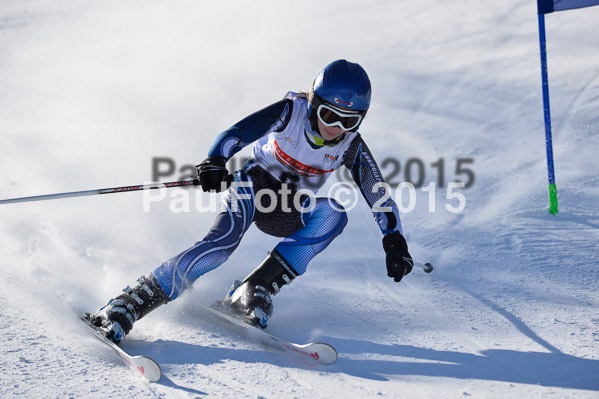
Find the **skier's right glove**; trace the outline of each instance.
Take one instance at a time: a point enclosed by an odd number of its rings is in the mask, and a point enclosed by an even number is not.
[[[196,179],[194,179],[194,185],[201,185],[203,192],[214,191],[218,192],[223,191],[222,188],[229,188],[234,176],[230,175],[225,165],[226,163],[226,157],[209,157],[200,164],[196,166],[198,170],[198,175]]]
[[[405,239],[397,230],[394,233],[388,234],[383,237],[383,246],[386,253],[386,258],[387,272],[389,277],[393,278],[395,282],[399,282],[403,277],[411,272],[414,264],[411,256],[408,251],[408,247]]]

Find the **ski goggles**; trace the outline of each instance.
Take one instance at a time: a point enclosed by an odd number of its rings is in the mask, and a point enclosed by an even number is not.
[[[355,129],[360,124],[365,113],[364,111],[354,111],[344,112],[332,106],[325,103],[320,103],[317,108],[317,116],[321,123],[328,127],[338,126],[345,131],[350,131]]]

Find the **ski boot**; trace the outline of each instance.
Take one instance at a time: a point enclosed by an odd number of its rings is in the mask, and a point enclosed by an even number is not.
[[[271,296],[279,292],[280,287],[290,283],[298,275],[285,261],[276,250],[273,250],[263,262],[248,276],[242,282],[236,280],[223,301],[221,302],[226,311],[238,315],[248,323],[265,329],[273,311],[273,305]]]
[[[139,284],[133,288],[127,287],[123,289],[123,294],[111,299],[106,305],[96,312],[92,314],[86,313],[85,318],[109,339],[118,344],[131,330],[134,322],[140,319],[148,313],[162,304],[166,304],[170,301],[152,273],[148,277],[142,276],[137,280]]]

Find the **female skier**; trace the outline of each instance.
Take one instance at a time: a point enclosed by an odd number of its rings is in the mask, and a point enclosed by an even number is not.
[[[193,246],[159,266],[147,276],[142,276],[134,288],[126,287],[123,292],[94,314],[87,314],[88,319],[116,344],[129,333],[135,322],[160,305],[174,300],[199,277],[223,264],[237,247],[252,222],[264,233],[284,238],[268,255],[262,263],[241,282],[235,282],[222,302],[229,312],[234,312],[251,324],[265,328],[273,310],[271,296],[305,272],[311,259],[326,248],[343,230],[347,222],[347,216],[342,206],[331,198],[315,197],[316,193],[333,171],[342,165],[350,169],[353,178],[368,204],[383,235],[382,243],[386,254],[387,275],[398,282],[412,270],[413,262],[403,235],[398,211],[393,199],[387,199],[378,207],[373,206],[386,194],[373,185],[385,182],[375,161],[358,130],[369,108],[371,96],[370,80],[361,65],[339,59],[326,66],[315,79],[309,93],[287,93],[285,98],[247,117],[219,135],[208,153],[208,158],[198,165],[198,183],[204,191],[220,191],[229,188],[221,211],[207,235]],[[252,158],[232,177],[224,166],[233,155],[254,141]]]

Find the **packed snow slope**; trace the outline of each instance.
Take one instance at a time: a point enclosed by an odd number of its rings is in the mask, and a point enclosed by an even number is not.
[[[546,17],[559,214],[549,215],[536,9],[535,1],[331,1],[325,2],[81,1],[2,0],[0,10],[0,198],[6,198],[137,184],[152,179],[152,158],[161,157],[173,160],[176,172],[161,181],[178,180],[182,166],[200,163],[217,134],[244,116],[281,98],[287,90],[307,90],[321,67],[340,57],[362,64],[374,84],[372,107],[360,130],[392,183],[404,180],[408,168],[411,181],[437,182],[426,191],[417,187],[412,210],[403,214],[403,225],[413,258],[436,265],[431,275],[416,269],[398,285],[386,276],[380,233],[362,199],[348,213],[350,221],[342,236],[312,262],[307,273],[275,297],[275,313],[268,330],[296,342],[324,341],[336,346],[341,356],[333,366],[316,366],[263,348],[238,332],[209,320],[198,304],[208,304],[224,295],[233,280],[246,276],[278,241],[251,228],[238,250],[225,265],[198,280],[191,291],[139,321],[122,346],[131,353],[152,356],[162,365],[164,377],[151,385],[124,368],[114,354],[86,333],[76,314],[96,310],[128,284],[203,237],[212,222],[215,212],[186,210],[175,197],[153,202],[146,213],[141,192],[0,206],[0,397],[169,397],[361,398],[376,397],[597,397],[599,393],[599,161],[599,37],[596,32],[599,7],[556,13]],[[450,181],[470,181],[469,188],[454,190],[466,199],[464,210],[453,214],[445,206],[458,207],[460,198],[446,199]],[[211,196],[193,191],[190,198],[208,202]],[[410,206],[409,189],[402,190],[403,206]]]

